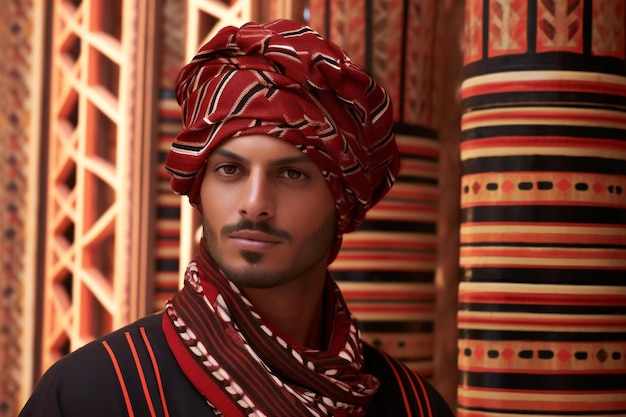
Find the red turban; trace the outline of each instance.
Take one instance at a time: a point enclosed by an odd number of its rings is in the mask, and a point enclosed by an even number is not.
[[[200,187],[209,153],[226,139],[251,134],[267,134],[291,143],[308,156],[322,172],[335,199],[338,216],[338,235],[355,230],[364,218],[367,211],[385,195],[395,180],[399,167],[399,156],[393,132],[393,114],[388,94],[359,65],[355,63],[336,45],[325,40],[310,28],[294,21],[279,20],[261,25],[249,23],[240,28],[226,27],[200,49],[196,56],[181,71],[177,80],[176,97],[183,114],[183,129],[174,140],[166,160],[166,168],[171,175],[171,189],[180,194],[187,194],[193,206],[198,203]]]

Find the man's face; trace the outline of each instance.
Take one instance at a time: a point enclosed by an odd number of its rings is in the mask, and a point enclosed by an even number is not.
[[[215,149],[209,157],[201,188],[201,202],[204,231],[204,241],[214,260],[231,281],[241,287],[269,288],[289,282],[300,277],[312,277],[325,270],[335,234],[336,214],[334,200],[325,180],[316,165],[294,146],[279,139],[265,135],[249,135],[228,140]]]

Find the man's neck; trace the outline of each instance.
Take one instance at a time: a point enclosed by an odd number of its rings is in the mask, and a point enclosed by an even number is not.
[[[324,295],[324,289],[325,279],[303,281],[295,280],[277,287],[266,289],[246,288],[242,290],[254,306],[256,311],[260,313],[264,320],[269,323],[293,343],[309,348],[325,350],[326,346]]]

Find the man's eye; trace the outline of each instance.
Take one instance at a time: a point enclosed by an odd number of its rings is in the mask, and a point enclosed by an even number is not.
[[[238,173],[239,172],[239,168],[235,165],[222,165],[217,168],[217,171],[225,175],[234,175]]]
[[[293,169],[286,169],[282,172],[282,176],[289,179],[293,180],[297,180],[306,178],[306,174],[300,171]]]

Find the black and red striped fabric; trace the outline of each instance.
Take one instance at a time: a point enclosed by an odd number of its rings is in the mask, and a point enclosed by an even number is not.
[[[458,300],[458,416],[546,415],[609,416],[626,415],[626,192],[626,52],[623,35],[626,31],[626,1],[466,1],[466,37],[464,79],[460,90],[462,105],[460,156],[462,169],[460,207],[460,278]]]
[[[227,417],[240,415],[213,408],[183,373],[168,346],[162,328],[163,314],[156,314],[141,319],[85,346],[66,356],[50,368],[43,377],[18,417],[177,417],[200,416],[212,417],[220,414]],[[380,380],[380,386],[369,405],[366,415],[372,417],[388,416],[401,417],[453,417],[452,412],[436,391],[426,382],[403,365],[371,346],[364,344],[364,370]],[[282,409],[271,417],[290,415]]]
[[[267,134],[292,143],[316,163],[324,175],[334,196],[338,212],[338,235],[357,229],[369,209],[385,195],[393,183],[399,169],[400,161],[393,131],[393,112],[388,93],[371,78],[361,66],[354,62],[336,45],[324,39],[310,28],[294,21],[279,20],[261,25],[250,23],[239,28],[226,27],[200,49],[196,56],[180,72],[177,83],[176,95],[183,112],[183,129],[174,140],[166,161],[166,168],[172,177],[171,184],[174,191],[188,196],[192,204],[198,204],[200,187],[207,157],[223,140],[249,134]]]

